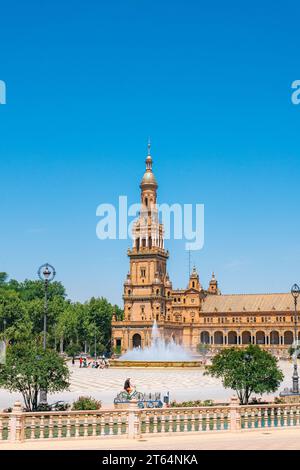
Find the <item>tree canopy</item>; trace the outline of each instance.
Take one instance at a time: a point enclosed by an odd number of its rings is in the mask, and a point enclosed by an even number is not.
[[[59,282],[51,282],[48,287],[47,345],[60,352],[69,351],[93,351],[96,338],[97,352],[110,352],[111,346],[111,321],[114,310],[118,318],[123,316],[123,312],[117,305],[113,305],[104,298],[93,298],[83,303],[70,301],[67,297],[64,286]],[[43,318],[44,312],[44,283],[39,280],[26,280],[22,282],[9,279],[6,273],[0,271],[0,339],[5,338],[8,344],[35,339],[38,344],[42,344]]]
[[[26,409],[29,411],[36,411],[38,406],[39,394],[42,389],[50,393],[66,390],[69,385],[69,370],[64,360],[56,351],[49,349],[44,351],[42,347],[37,345],[34,341],[17,343],[7,349],[7,354],[5,364],[1,365],[0,374],[0,386],[5,388],[12,392],[20,392],[23,397]]]
[[[277,365],[277,360],[273,355],[266,351],[261,349],[256,345],[249,345],[247,348],[243,349],[233,347],[222,351],[212,358],[212,364],[206,367],[206,374],[216,377],[221,379],[224,387],[234,389],[237,394],[241,404],[248,404],[250,398],[253,393],[261,394],[266,393],[275,392],[278,388],[284,377],[282,372]]]

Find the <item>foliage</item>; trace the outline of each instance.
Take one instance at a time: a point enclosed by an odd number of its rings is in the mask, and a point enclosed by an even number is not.
[[[197,400],[189,400],[191,401],[178,402],[174,401],[170,403],[170,407],[194,407],[209,406],[213,406],[214,404],[213,400],[203,400],[205,401]]]
[[[294,357],[293,356],[296,351],[297,357],[298,359],[300,356],[300,350],[299,346],[295,348],[294,346],[290,346],[288,349],[288,353],[290,357]]]
[[[67,346],[66,351],[67,355],[74,358],[81,352],[81,348],[80,344],[76,343],[71,343],[71,344]]]
[[[208,344],[205,344],[201,343],[197,345],[197,350],[200,355],[204,357],[207,355],[210,350],[210,348]]]
[[[69,383],[69,370],[62,357],[52,350],[44,350],[33,341],[29,342],[19,342],[7,348],[6,363],[0,367],[0,386],[12,392],[20,392],[23,397],[26,409],[30,411],[37,411],[39,394],[41,390],[45,390],[50,393],[61,391],[68,389]]]
[[[37,408],[37,411],[43,411],[41,412],[52,411],[66,411],[70,408],[70,404],[66,402],[60,401],[53,404],[39,404]]]
[[[98,410],[100,409],[102,405],[101,401],[99,401],[89,396],[81,396],[74,402],[73,403],[72,410],[78,410],[76,411],[83,410]]]
[[[83,351],[94,353],[95,337],[97,353],[111,353],[111,322],[114,311],[118,319],[123,316],[123,312],[118,306],[110,304],[105,298],[93,298],[84,303],[72,302],[66,298],[65,287],[59,282],[50,282],[48,288],[47,340],[48,346],[57,350],[65,351],[72,356]],[[11,344],[21,341],[28,341],[35,339],[41,346],[43,339],[44,294],[44,283],[39,280],[34,281],[28,280],[21,282],[14,280],[8,280],[8,274],[0,272],[0,339],[5,338]]]
[[[225,388],[230,388],[236,391],[241,404],[248,404],[252,393],[256,393],[260,394],[274,392],[277,390],[283,378],[283,373],[278,367],[276,358],[271,354],[255,345],[250,345],[245,349],[235,348],[235,347],[223,350],[212,359],[212,364],[206,367],[205,374],[220,378]]]
[[[274,399],[274,403],[277,404],[281,404],[285,403],[285,400],[283,398],[279,397],[275,397]]]

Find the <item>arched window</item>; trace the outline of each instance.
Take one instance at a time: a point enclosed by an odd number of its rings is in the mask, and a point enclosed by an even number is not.
[[[291,345],[293,342],[293,332],[291,331],[285,331],[284,334],[284,344],[287,345]]]
[[[251,344],[251,333],[248,331],[244,331],[242,334],[242,344]]]
[[[210,342],[210,337],[209,332],[205,331],[203,331],[202,333],[201,331],[200,339],[200,343],[203,344],[209,344]]]
[[[259,345],[264,345],[265,343],[265,333],[262,331],[258,331],[256,334],[256,344]]]
[[[279,345],[279,335],[278,331],[271,331],[270,336],[270,344],[272,345],[276,344],[274,345]]]
[[[223,344],[223,332],[219,331],[218,331],[214,333],[214,344],[219,344],[219,345]]]
[[[230,331],[228,334],[228,344],[237,344],[237,333],[234,331]]]
[[[139,334],[134,334],[132,338],[132,344],[133,348],[140,348],[141,346],[141,335]]]

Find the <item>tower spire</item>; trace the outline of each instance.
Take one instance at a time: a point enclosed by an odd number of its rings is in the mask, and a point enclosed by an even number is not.
[[[148,149],[147,153],[146,164],[146,171],[152,171],[152,164],[151,149],[151,145],[150,136],[148,139],[147,149]]]

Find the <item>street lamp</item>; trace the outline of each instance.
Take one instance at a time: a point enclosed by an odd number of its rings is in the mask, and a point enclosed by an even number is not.
[[[38,270],[38,276],[40,280],[44,282],[44,311],[43,334],[43,346],[44,352],[46,349],[46,343],[47,325],[48,303],[48,287],[50,282],[55,278],[56,272],[53,266],[48,263],[42,265]],[[40,390],[40,404],[47,404],[47,390]]]
[[[294,284],[291,289],[291,293],[294,299],[294,304],[295,308],[294,315],[294,342],[295,350],[293,356],[294,364],[292,380],[293,385],[292,388],[292,393],[295,394],[299,394],[299,378],[297,368],[297,356],[298,338],[298,334],[297,313],[297,303],[300,292],[300,287],[296,284]]]

